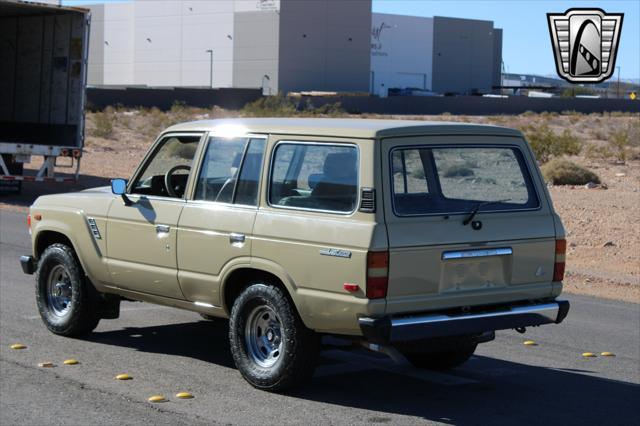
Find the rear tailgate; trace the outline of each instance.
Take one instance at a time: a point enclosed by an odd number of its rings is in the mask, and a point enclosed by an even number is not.
[[[387,313],[409,313],[451,308],[540,299],[551,297],[555,252],[555,227],[552,213],[542,181],[530,151],[522,139],[510,136],[431,136],[383,139],[381,144],[383,165],[385,212],[389,243],[389,280],[387,296]],[[481,206],[475,218],[467,224],[462,223],[481,202],[488,203]]]

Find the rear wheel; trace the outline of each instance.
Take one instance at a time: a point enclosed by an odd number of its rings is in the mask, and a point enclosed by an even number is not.
[[[97,326],[100,319],[96,302],[96,298],[91,291],[95,292],[85,278],[81,267],[72,249],[64,244],[53,244],[45,249],[40,258],[36,274],[36,299],[40,315],[47,328],[55,334],[66,336],[79,336],[90,332]]]
[[[231,311],[229,335],[231,350],[236,366],[245,379],[256,388],[276,392],[288,389],[310,378],[314,371],[320,345],[319,336],[311,330],[306,328],[298,316],[292,304],[282,290],[275,286],[262,283],[252,283],[236,300]]]

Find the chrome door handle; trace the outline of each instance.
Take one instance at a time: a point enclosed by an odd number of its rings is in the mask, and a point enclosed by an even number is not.
[[[166,225],[156,225],[156,229],[155,227],[157,233],[169,233],[170,231],[170,226]]]
[[[231,244],[235,244],[244,243],[245,241],[245,235],[243,234],[235,233],[231,233],[229,237],[230,242]]]

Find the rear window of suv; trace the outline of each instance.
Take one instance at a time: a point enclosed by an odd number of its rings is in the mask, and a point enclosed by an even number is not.
[[[400,216],[458,213],[465,213],[472,210],[480,203],[487,203],[482,207],[483,211],[519,210],[537,208],[539,204],[525,161],[520,150],[515,147],[457,147],[445,147],[403,147],[392,149],[390,161],[394,212]]]

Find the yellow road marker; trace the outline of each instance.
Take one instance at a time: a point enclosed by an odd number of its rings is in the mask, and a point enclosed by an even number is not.
[[[48,362],[42,362],[38,364],[38,367],[43,368],[50,368],[56,366],[52,363],[54,362],[50,362],[46,361]]]
[[[582,357],[588,358],[592,357],[596,357],[596,355],[594,353],[590,352],[584,352],[582,355]]]
[[[191,394],[192,393],[187,392],[180,392],[175,395],[177,398],[184,399],[191,399],[195,397]]]
[[[27,346],[22,344],[16,343],[18,344],[13,344],[9,347],[12,349],[17,350],[26,349],[27,347]]]
[[[150,402],[158,403],[159,402],[163,402],[167,401],[165,397],[160,395],[156,395],[149,397],[148,400]]]
[[[126,374],[120,374],[115,377],[115,379],[120,380],[130,380],[134,379],[130,375],[125,373]]]
[[[73,365],[80,364],[78,363],[80,362],[75,359],[66,359],[68,360],[64,360],[63,364],[66,365]]]
[[[615,357],[616,355],[614,353],[610,352],[603,352],[602,351],[601,356],[610,357]]]
[[[529,346],[536,346],[538,345],[535,341],[529,340],[527,340],[523,342],[524,345]]]

